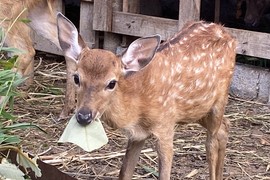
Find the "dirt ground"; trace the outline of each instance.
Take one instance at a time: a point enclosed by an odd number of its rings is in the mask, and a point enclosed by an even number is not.
[[[47,163],[54,165],[62,171],[78,179],[117,179],[127,141],[126,137],[119,130],[115,130],[104,124],[109,139],[109,143],[98,150],[88,153],[72,144],[58,144],[57,142],[67,123],[67,120],[56,121],[63,107],[63,103],[65,82],[65,64],[62,58],[43,53],[38,53],[35,62],[38,67],[40,57],[42,60],[41,65],[35,70],[35,81],[32,87],[27,91],[22,91],[22,96],[17,98],[14,106],[15,110],[15,114],[19,116],[18,122],[31,122],[39,126],[47,132],[46,134],[36,129],[29,129],[18,132],[23,139],[22,144],[24,150],[34,155],[38,154],[41,160]],[[270,108],[266,105],[262,104],[230,97],[226,112],[226,116],[231,122],[229,139],[225,161],[224,172],[224,178],[229,180],[238,179],[247,180],[252,179],[270,179]],[[196,124],[188,124],[190,125],[178,126],[176,129],[174,143],[174,156],[171,179],[208,179],[208,169],[204,144],[206,137],[205,129]],[[142,151],[133,179],[156,179],[158,160],[155,148],[155,139],[149,139]]]

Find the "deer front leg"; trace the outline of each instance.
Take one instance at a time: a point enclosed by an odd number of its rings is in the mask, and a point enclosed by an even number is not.
[[[67,73],[66,78],[67,76],[66,85],[65,96],[64,105],[63,109],[59,117],[61,119],[66,118],[75,106],[75,88],[74,84],[73,75],[76,70],[76,66],[74,62],[66,57],[65,56],[66,62],[66,70]]]
[[[170,128],[170,130],[160,133],[156,134],[157,140],[157,151],[159,159],[159,179],[162,180],[170,180],[171,169],[173,157],[173,139],[174,133],[173,128]],[[162,130],[161,128],[160,130]],[[164,127],[163,128],[164,130]]]
[[[145,142],[145,140],[135,141],[130,139],[128,142],[128,146],[126,152],[123,162],[120,172],[119,176],[119,180],[131,180],[134,172],[137,161],[138,161],[141,150]]]
[[[15,68],[14,70],[18,72],[22,77],[26,77],[27,78],[24,83],[24,88],[27,88],[33,83],[34,79],[34,57],[35,53],[34,49],[35,48],[31,49],[31,53],[29,50],[27,54],[23,54],[18,56],[18,61],[16,63]]]

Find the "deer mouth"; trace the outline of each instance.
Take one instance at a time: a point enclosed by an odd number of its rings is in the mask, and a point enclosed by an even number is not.
[[[103,113],[101,114],[99,111],[95,112],[90,110],[86,108],[81,108],[81,109],[77,111],[76,115],[76,119],[79,124],[83,126],[85,126],[91,123],[95,120],[99,119]]]

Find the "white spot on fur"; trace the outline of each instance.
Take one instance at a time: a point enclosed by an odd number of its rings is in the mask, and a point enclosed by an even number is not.
[[[224,49],[221,47],[220,47],[215,51],[220,52]]]
[[[206,69],[207,67],[207,62],[205,61],[204,60],[203,65]]]
[[[184,60],[189,60],[189,57],[188,56],[184,56],[183,59]]]
[[[204,68],[203,67],[199,67],[195,69],[195,74],[199,74],[203,72],[204,70]]]
[[[158,100],[161,104],[163,101],[163,96],[159,96],[158,99]]]
[[[221,59],[221,64],[224,64],[225,63],[225,59],[224,55]]]
[[[197,79],[195,83],[196,87],[201,88],[199,89],[203,89],[206,85],[206,82],[202,80],[198,79]]]
[[[161,81],[164,82],[166,81],[166,76],[164,75],[161,76]]]
[[[179,87],[178,85],[179,91],[181,91],[185,88],[184,84],[180,83]]]
[[[198,32],[199,34],[199,30],[198,29],[194,29],[193,32],[197,34]]]
[[[172,82],[172,78],[170,76],[168,79],[168,84],[171,84]]]
[[[182,65],[179,63],[177,63],[176,66],[176,71],[179,73],[183,72],[182,71]]]
[[[223,34],[221,29],[216,28],[215,33],[216,31],[216,36],[221,37],[219,38],[223,38]]]
[[[166,92],[164,88],[162,91],[162,95],[165,96]]]
[[[169,66],[169,64],[168,60],[165,60],[164,62],[165,66]]]
[[[202,44],[202,48],[203,50],[207,49],[210,45],[211,44]]]
[[[194,100],[192,99],[190,99],[186,101],[187,102],[185,103],[190,105],[194,103]]]
[[[201,54],[202,57],[206,56],[206,54],[207,53],[203,52]]]
[[[174,76],[175,72],[174,68],[171,68],[171,76]]]
[[[163,107],[166,107],[167,105],[167,100],[165,100],[163,104]]]
[[[213,68],[213,62],[211,60],[209,63],[209,67],[212,68]]]
[[[198,87],[200,87],[203,82],[199,79],[198,78],[195,82],[195,86]]]
[[[156,79],[152,78],[151,77],[150,84],[155,84],[155,80]]]

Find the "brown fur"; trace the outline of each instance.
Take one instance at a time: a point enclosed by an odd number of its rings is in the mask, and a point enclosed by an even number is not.
[[[180,32],[160,46],[151,62],[141,70],[127,75],[122,73],[123,65],[132,67],[132,61],[142,58],[145,50],[151,49],[155,50],[155,41],[158,37],[151,37],[144,39],[140,39],[131,44],[124,56],[118,57],[109,51],[83,48],[78,59],[75,52],[72,56],[77,63],[77,74],[80,78],[78,90],[77,120],[84,116],[91,120],[101,116],[103,120],[109,121],[126,132],[129,138],[127,150],[120,173],[119,178],[127,180],[131,179],[141,150],[146,139],[152,135],[157,138],[157,150],[159,158],[159,179],[169,180],[173,156],[173,139],[175,123],[192,123],[197,122],[207,129],[206,149],[211,180],[222,180],[222,175],[226,145],[228,136],[228,121],[223,116],[227,101],[228,91],[234,68],[235,62],[236,40],[221,26],[213,23],[209,24],[204,22],[195,22],[187,24]],[[59,41],[70,44],[70,47],[79,47],[65,31]],[[112,78],[117,81],[116,87],[112,90],[105,89]],[[71,25],[60,18],[60,27],[64,29],[70,29]],[[138,49],[133,55],[126,55],[130,49]],[[70,49],[66,49],[66,54],[71,54]]]

